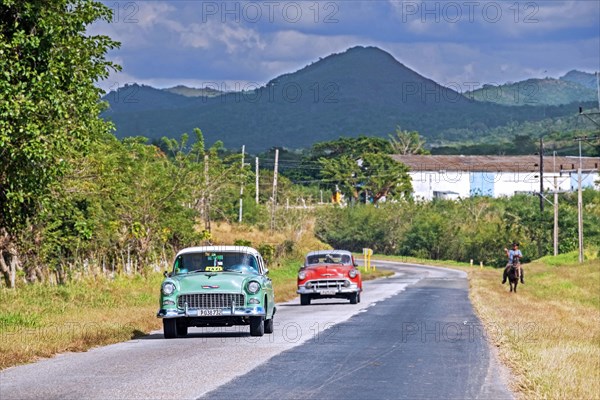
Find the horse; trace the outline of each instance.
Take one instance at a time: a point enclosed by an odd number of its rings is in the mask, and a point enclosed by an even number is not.
[[[508,279],[510,288],[510,292],[517,292],[517,287],[520,277],[520,273],[519,269],[520,267],[518,263],[512,263],[509,268],[508,274]]]

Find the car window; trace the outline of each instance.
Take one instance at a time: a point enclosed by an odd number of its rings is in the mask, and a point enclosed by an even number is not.
[[[258,273],[259,269],[257,260],[253,255],[245,253],[233,252],[203,252],[201,253],[188,253],[180,255],[177,259],[174,267],[176,273],[207,272],[229,272],[252,273]]]
[[[313,264],[336,263],[349,264],[351,263],[349,255],[344,255],[337,253],[330,253],[326,254],[312,255],[307,258],[307,264],[309,265]]]

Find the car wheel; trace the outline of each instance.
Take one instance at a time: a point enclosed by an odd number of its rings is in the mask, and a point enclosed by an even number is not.
[[[177,329],[176,320],[174,319],[163,319],[163,328],[164,336],[166,339],[170,339],[178,337],[177,333]]]
[[[360,291],[357,295],[357,302],[360,303],[361,301],[361,296]]]
[[[311,299],[310,295],[303,294],[302,293],[300,297],[301,305],[310,305],[311,303]]]
[[[263,336],[265,331],[264,321],[263,317],[250,317],[250,332],[251,336]]]
[[[266,319],[264,322],[264,333],[268,334],[272,334],[274,330],[274,323],[273,318],[269,319]]]
[[[359,294],[357,293],[352,293],[349,298],[351,304],[357,304],[359,300]]]

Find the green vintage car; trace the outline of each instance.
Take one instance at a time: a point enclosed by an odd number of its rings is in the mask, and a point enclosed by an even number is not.
[[[251,336],[261,336],[265,333],[273,333],[273,318],[276,311],[273,287],[264,260],[258,251],[250,247],[240,246],[205,246],[182,249],[176,256],[172,272],[166,273],[161,288],[160,303],[157,317],[162,318],[165,338],[185,337],[190,326],[200,327],[217,326],[250,325]]]

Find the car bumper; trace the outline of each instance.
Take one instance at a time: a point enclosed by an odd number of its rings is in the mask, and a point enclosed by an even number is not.
[[[311,288],[307,288],[303,286],[298,287],[297,294],[309,294],[328,295],[345,294],[349,294],[353,293],[360,292],[360,288],[355,284],[350,285],[352,286],[347,287],[343,287],[335,289]]]
[[[159,318],[182,318],[189,317],[200,318],[205,317],[209,318],[214,317],[237,317],[260,316],[266,316],[266,310],[260,306],[255,307],[236,307],[235,309],[229,308],[210,309],[210,311],[215,313],[212,315],[203,313],[203,310],[193,309],[179,310],[181,309],[159,309],[157,316]]]

